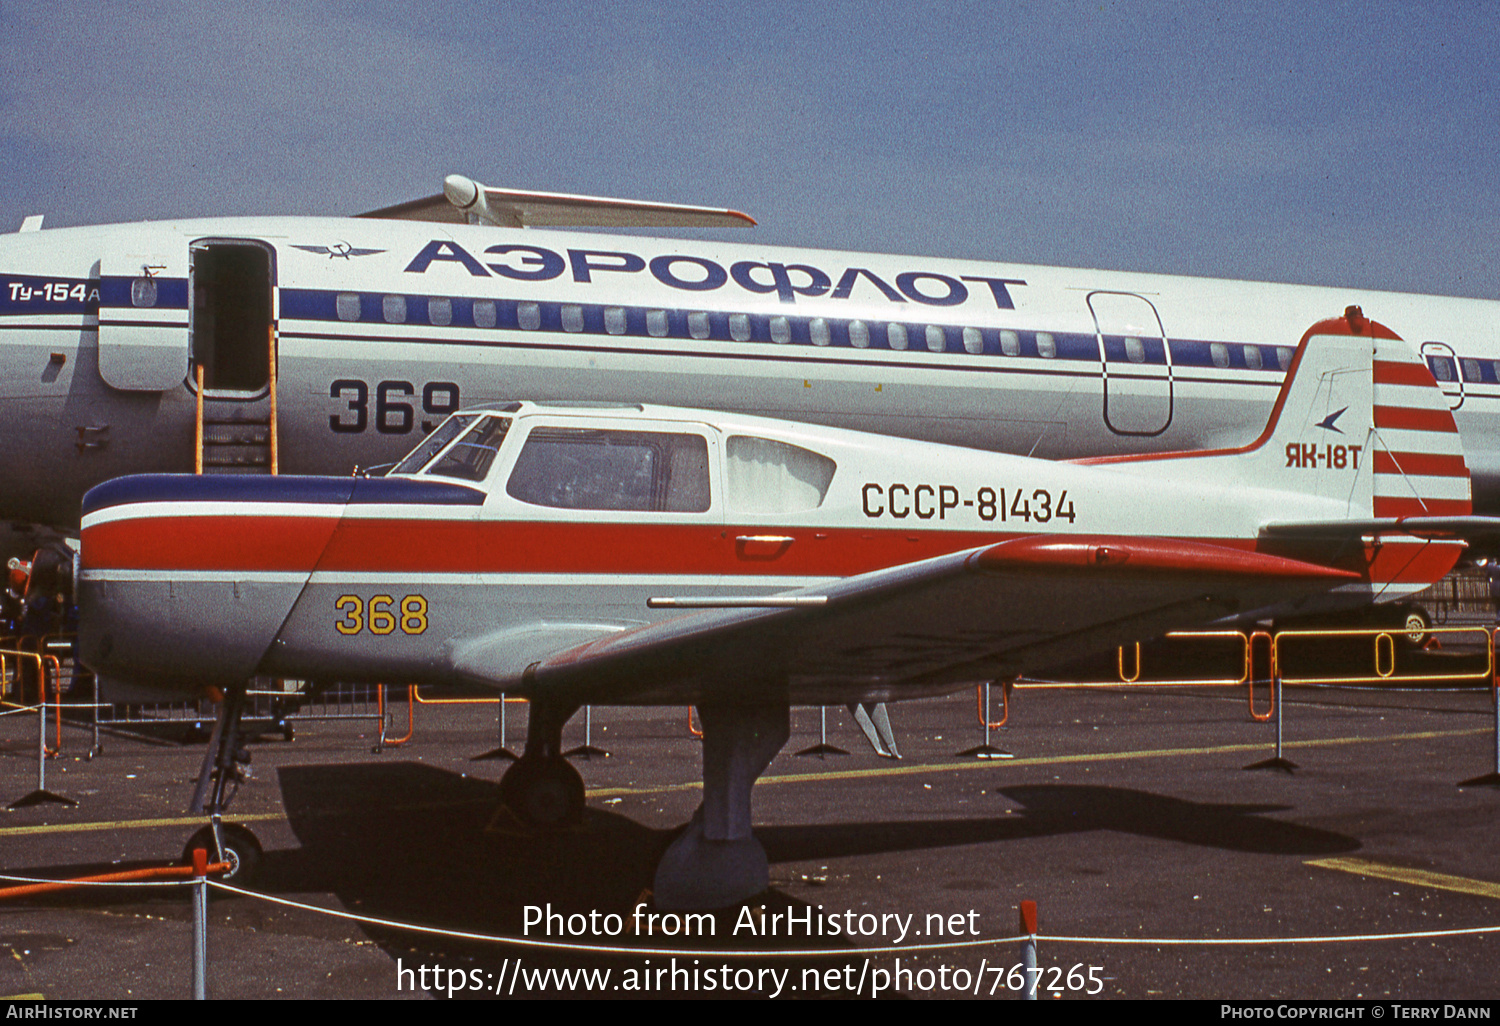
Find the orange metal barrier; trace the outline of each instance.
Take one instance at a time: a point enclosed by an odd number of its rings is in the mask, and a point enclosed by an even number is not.
[[[423,705],[485,704],[497,700],[486,697],[437,699],[425,698],[420,694],[420,686],[414,686],[413,695],[416,704]],[[529,699],[508,696],[503,699],[507,704],[526,703]]]
[[[55,726],[54,745],[48,748],[43,740],[43,752],[47,758],[55,758],[60,751],[62,735],[61,695],[58,680],[60,676],[60,662],[56,657],[35,651],[25,651],[19,645],[15,648],[0,649],[0,679],[12,680],[12,659],[14,659],[14,677],[19,691],[22,683],[22,666],[29,664],[35,666],[38,691],[38,703],[40,714],[45,721],[48,683],[52,684]],[[17,695],[18,701],[0,703],[19,708],[26,707]],[[20,641],[30,640],[34,643],[37,639],[29,637]],[[44,737],[46,729],[43,725],[42,732]]]
[[[694,726],[693,719],[693,715],[695,707],[690,705],[688,708],[687,724],[690,735],[695,738],[699,739],[703,739],[703,730]]]
[[[377,707],[381,722],[379,746],[399,746],[408,742],[414,734],[414,700],[416,689],[415,685],[407,685],[408,730],[406,734],[399,738],[390,738],[385,736],[386,711],[386,685],[377,685]]]
[[[1433,635],[1461,636],[1465,634],[1482,639],[1486,666],[1482,670],[1418,673],[1399,673],[1395,637],[1403,631],[1384,629],[1290,630],[1278,632],[1273,639],[1273,664],[1285,684],[1323,684],[1469,681],[1495,678],[1496,652],[1491,629],[1482,627],[1435,627],[1426,632]],[[1283,642],[1298,638],[1339,639],[1369,637],[1373,641],[1374,673],[1363,675],[1341,673],[1337,676],[1290,676],[1286,674],[1287,661],[1282,650]]]
[[[985,706],[985,684],[976,685],[976,712],[980,725],[987,730],[999,729],[1007,723],[1009,715],[1010,692],[1016,685],[1015,679],[1010,679],[1001,682],[1003,716],[999,721],[992,722],[987,719],[989,710]]]
[[[1134,643],[1134,674],[1128,674],[1126,670],[1126,645],[1117,650],[1117,679],[1112,681],[1066,682],[1036,681],[1018,681],[1015,686],[1019,688],[1115,688],[1124,685],[1157,687],[1236,686],[1249,682],[1249,637],[1240,630],[1168,632],[1164,637],[1170,639],[1198,639],[1215,638],[1236,639],[1244,646],[1243,672],[1236,676],[1148,679],[1142,679],[1141,643]]]
[[[1276,693],[1274,684],[1277,675],[1276,652],[1273,636],[1268,631],[1256,630],[1247,637],[1245,673],[1249,716],[1257,722],[1267,722],[1276,714]],[[1253,663],[1254,652],[1256,641],[1265,641],[1268,663],[1268,671],[1267,680],[1269,692],[1269,707],[1265,713],[1257,713],[1255,705]]]

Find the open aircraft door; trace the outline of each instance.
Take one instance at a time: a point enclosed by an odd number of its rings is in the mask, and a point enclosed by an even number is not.
[[[159,252],[113,255],[101,260],[98,343],[100,376],[111,387],[128,391],[162,391],[182,385],[188,371],[188,280],[182,254],[173,258]]]
[[[1133,293],[1092,292],[1086,297],[1095,323],[1103,383],[1103,418],[1107,427],[1117,435],[1154,436],[1164,432],[1172,421],[1174,388],[1171,352],[1157,312],[1151,302]]]
[[[271,329],[275,322],[275,290],[276,268],[273,249],[262,242],[242,239],[200,239],[190,245],[192,362],[203,366],[205,393],[216,397],[245,400],[264,396],[270,386]]]
[[[1455,410],[1461,407],[1465,398],[1460,364],[1452,348],[1443,342],[1428,341],[1421,344],[1420,349],[1423,360],[1427,365],[1441,390],[1447,398],[1450,409]]]

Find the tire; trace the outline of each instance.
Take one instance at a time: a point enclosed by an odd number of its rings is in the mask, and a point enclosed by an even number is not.
[[[500,786],[502,798],[515,816],[530,826],[553,829],[569,826],[581,820],[585,804],[585,790],[581,776],[564,758],[556,756],[537,759],[522,759],[512,765],[501,779]]]
[[[230,869],[219,878],[223,882],[243,887],[251,883],[259,871],[263,857],[263,850],[258,840],[250,830],[237,824],[222,824],[220,828],[224,846],[224,859],[230,863]],[[207,852],[210,864],[217,861],[216,848],[212,826],[206,826],[193,833],[184,850],[184,861],[191,864],[194,849],[201,848]]]
[[[1405,610],[1402,620],[1403,637],[1409,646],[1419,648],[1427,644],[1430,637],[1431,622],[1426,613],[1420,609],[1413,607]]]

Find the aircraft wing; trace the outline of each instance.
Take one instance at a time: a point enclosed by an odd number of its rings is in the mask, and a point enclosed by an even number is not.
[[[1039,670],[1139,639],[1332,589],[1360,577],[1345,571],[1198,541],[1146,538],[1029,536],[845,579],[827,585],[764,599],[654,599],[652,605],[686,607],[685,615],[630,629],[602,632],[600,637],[540,657],[519,670],[502,645],[474,645],[452,666],[456,677],[518,694],[600,703],[765,702],[824,703],[892,700],[951,690],[956,684]]]
[[[756,225],[754,219],[743,213],[726,209],[582,195],[551,193],[489,187],[459,175],[449,175],[442,193],[356,215],[369,218],[465,223],[471,218],[506,227],[559,226],[584,227],[742,227]]]

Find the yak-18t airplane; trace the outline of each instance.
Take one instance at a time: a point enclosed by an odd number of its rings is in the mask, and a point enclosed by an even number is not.
[[[74,531],[86,489],[120,474],[192,470],[197,446],[208,471],[267,470],[274,443],[284,473],[338,473],[393,461],[456,409],[520,396],[543,400],[679,404],[1054,459],[1246,445],[1264,423],[1302,333],[1310,323],[1354,304],[1416,345],[1436,378],[1463,436],[1480,510],[1500,505],[1500,303],[1428,296],[554,230],[551,226],[734,226],[754,223],[735,211],[497,189],[451,175],[442,194],[357,217],[224,217],[48,230],[35,215],[0,243],[0,522]],[[44,533],[12,538],[7,554],[29,555]],[[195,441],[196,399],[204,398],[202,444]]]
[[[561,755],[561,727],[582,704],[698,704],[704,729],[704,804],[658,867],[655,895],[663,907],[710,907],[742,900],[767,886],[766,857],[751,835],[750,787],[787,738],[789,705],[907,699],[1028,672],[1188,625],[1390,601],[1430,585],[1451,569],[1475,527],[1465,458],[1449,404],[1416,349],[1373,322],[1336,318],[1306,332],[1263,432],[1245,447],[1097,461],[1052,462],[724,412],[517,402],[454,413],[384,476],[267,478],[159,475],[124,477],[91,490],[82,508],[80,657],[104,678],[197,694],[212,686],[229,693],[218,734],[217,782],[210,808],[218,811],[245,682],[251,675],[484,686],[531,700],[525,755],[503,777],[502,795],[519,818],[542,826],[570,821],[583,811],[583,783]]]

